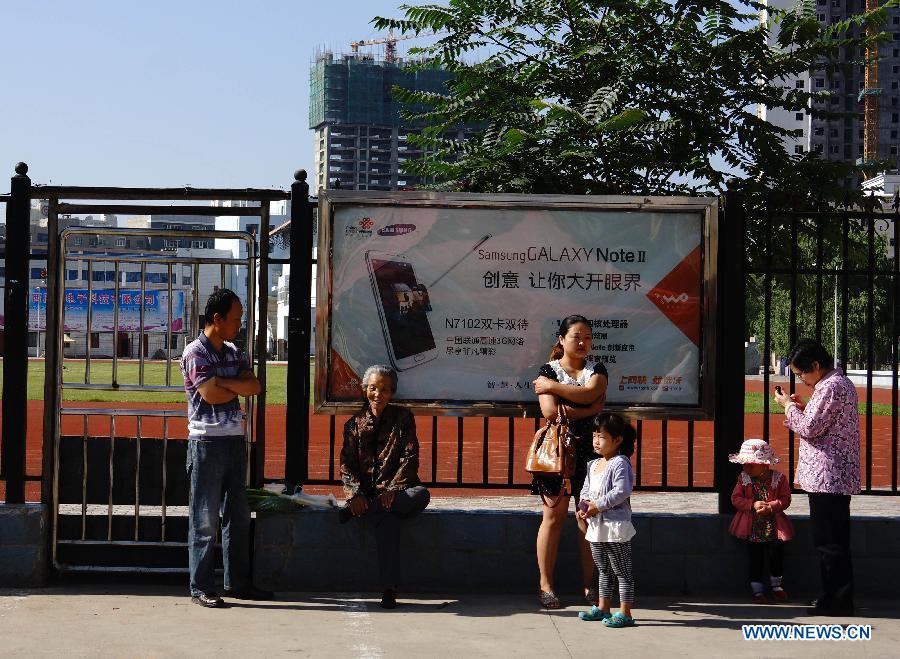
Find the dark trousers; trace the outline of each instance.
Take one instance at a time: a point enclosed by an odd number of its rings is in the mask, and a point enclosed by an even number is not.
[[[240,590],[248,584],[250,571],[249,550],[249,532],[250,512],[246,497],[246,445],[242,436],[205,439],[190,439],[188,444],[187,467],[190,484],[189,525],[189,555],[190,589],[193,596],[215,591],[214,560],[214,548],[221,511],[222,517],[222,541],[224,560],[224,585],[226,589]]]
[[[850,542],[850,496],[826,493],[809,493],[810,519],[814,543],[820,557],[822,593],[818,599],[817,608],[825,610],[844,610],[853,608],[854,591]]]
[[[749,581],[761,583],[765,581],[765,561],[768,556],[769,568],[769,576],[778,577],[783,577],[784,553],[784,542],[779,540],[764,542],[753,542],[747,541],[749,556]]]
[[[430,501],[430,492],[423,486],[417,486],[396,492],[389,511],[382,506],[378,496],[368,499],[368,508],[364,517],[371,520],[375,530],[381,589],[397,589],[399,578],[399,534],[402,521],[423,511]]]

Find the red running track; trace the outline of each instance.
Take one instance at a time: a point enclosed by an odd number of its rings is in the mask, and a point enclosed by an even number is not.
[[[418,432],[420,443],[420,476],[431,481],[434,464],[437,483],[456,483],[458,471],[457,451],[459,417],[437,417],[437,438],[435,454],[431,417],[419,417]],[[333,474],[337,475],[342,426],[347,416],[335,416],[334,459],[331,461],[330,416],[310,414],[310,478],[327,479]],[[534,419],[515,419],[512,450],[513,458],[512,480],[519,489],[489,490],[482,488],[436,488],[434,493],[473,496],[489,493],[525,494],[531,477],[521,468],[534,431]],[[662,486],[662,423],[646,421],[642,425],[641,449],[632,460],[640,473],[640,484],[645,487]],[[480,417],[462,418],[462,483],[483,483],[484,419]],[[872,488],[890,488],[892,483],[891,416],[872,416]],[[271,481],[284,478],[286,406],[270,406],[267,412],[265,477]],[[688,422],[671,420],[668,424],[666,483],[670,486],[688,486]],[[509,446],[508,419],[488,418],[487,482],[500,484],[507,483]],[[710,488],[713,484],[713,422],[696,422],[694,428],[693,465],[693,486]],[[28,424],[26,454],[26,468],[29,475],[40,475],[43,416],[43,401],[28,401]],[[770,441],[783,460],[781,469],[788,470],[788,432],[782,425],[783,414],[770,414]],[[746,437],[762,436],[763,414],[746,414],[744,438],[734,438],[732,444],[735,451]],[[147,417],[143,422],[143,437],[162,437],[162,420]],[[91,417],[88,430],[91,435],[109,435],[109,418]],[[169,424],[169,437],[176,439],[186,439],[186,422],[182,419],[172,419]],[[63,434],[81,435],[83,426],[81,418],[64,417]],[[134,418],[117,419],[117,436],[135,436]],[[866,420],[861,419],[861,472],[865,487],[866,441]],[[132,408],[184,409],[183,405],[176,403],[128,404]],[[27,482],[26,497],[30,502],[40,500],[40,483]],[[891,404],[891,390],[873,389],[873,402]],[[762,391],[762,381],[747,380],[747,391]],[[109,403],[79,403],[79,407],[107,408]],[[802,386],[797,388],[801,396],[808,396],[809,390]],[[5,484],[0,483],[0,500],[5,493]],[[865,390],[859,390],[860,400],[865,400]],[[794,465],[797,458],[795,442]]]

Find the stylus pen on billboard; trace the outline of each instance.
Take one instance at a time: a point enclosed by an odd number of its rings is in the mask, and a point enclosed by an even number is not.
[[[469,251],[453,264],[427,287],[430,289],[434,287],[437,283],[455,268],[473,252],[479,247],[492,237],[492,234],[487,234],[477,242],[473,246]]]

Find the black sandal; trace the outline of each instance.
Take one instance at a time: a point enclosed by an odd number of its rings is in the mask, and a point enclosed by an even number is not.
[[[562,608],[560,601],[553,591],[545,591],[541,590],[539,597],[541,605],[544,609],[553,610],[557,610]]]

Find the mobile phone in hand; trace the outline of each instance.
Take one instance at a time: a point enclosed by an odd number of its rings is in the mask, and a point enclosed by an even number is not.
[[[580,500],[577,506],[577,510],[581,511],[586,513],[588,509],[588,502],[585,500]]]
[[[776,385],[775,388],[776,393],[779,395],[783,395],[783,391],[781,386],[780,385]]]

